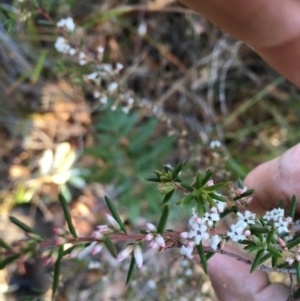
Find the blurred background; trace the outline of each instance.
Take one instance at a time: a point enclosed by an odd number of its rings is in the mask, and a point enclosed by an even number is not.
[[[79,235],[90,235],[96,225],[105,223],[104,214],[107,210],[103,198],[106,194],[112,199],[130,230],[135,231],[147,221],[155,223],[159,217],[162,196],[153,184],[146,181],[154,169],[161,169],[164,164],[174,165],[186,159],[185,179],[190,180],[197,170],[215,169],[215,181],[231,181],[244,177],[255,166],[278,155],[299,141],[300,111],[299,90],[266,65],[251,48],[227,35],[198,15],[172,0],[104,0],[100,1],[84,0],[1,0],[0,8],[0,236],[10,243],[20,240],[23,234],[8,222],[7,215],[14,215],[51,238],[53,226],[64,227],[64,220],[57,196],[60,190],[69,203],[73,221]],[[138,274],[125,293],[124,286],[129,262],[118,264],[103,251],[99,257],[68,261],[64,264],[58,300],[173,300],[184,301],[217,300],[209,282],[199,266],[181,260],[178,254],[172,250],[155,256],[147,250],[145,254],[145,267]],[[51,267],[45,267],[37,260],[24,265],[14,265],[0,273],[0,300],[50,300]],[[178,230],[184,229],[190,211],[173,206],[169,227]],[[70,16],[76,24],[56,24]],[[173,205],[181,196],[175,195]]]

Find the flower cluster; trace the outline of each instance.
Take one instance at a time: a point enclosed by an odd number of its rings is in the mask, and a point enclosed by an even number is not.
[[[192,254],[195,245],[199,245],[202,240],[205,240],[210,246],[214,250],[216,250],[221,240],[220,235],[210,235],[209,230],[213,228],[215,224],[220,218],[220,216],[217,207],[211,207],[210,212],[206,212],[202,219],[197,215],[194,207],[192,210],[192,216],[189,221],[190,228],[192,229],[188,232],[183,232],[179,235],[184,238],[188,240],[187,244],[182,246],[180,250],[180,253],[185,256],[191,258],[193,257]]]
[[[76,26],[71,16],[66,18],[62,19],[56,24],[62,34],[58,36],[54,46],[58,52],[68,55],[81,66],[87,65],[88,63],[93,62],[94,70],[85,76],[85,81],[92,87],[94,99],[99,100],[100,106],[107,105],[108,99],[113,97],[115,100],[111,107],[112,110],[116,110],[121,103],[122,111],[126,114],[132,109],[135,102],[133,92],[129,90],[124,89],[123,85],[120,85],[119,73],[125,67],[120,62],[116,62],[114,67],[108,63],[103,63],[103,59],[105,48],[102,46],[98,46],[96,50],[90,52],[84,49],[84,45],[79,45],[75,37],[76,33]]]
[[[230,231],[227,232],[228,237],[229,237],[235,242],[246,239],[246,237],[251,235],[251,233],[249,229],[248,230],[249,225],[254,224],[255,224],[256,215],[247,210],[243,213],[238,212],[237,214],[238,218],[238,222],[234,224],[231,225]]]
[[[274,208],[273,210],[269,211],[267,211],[265,215],[262,217],[268,221],[273,221],[274,223],[274,225],[279,234],[284,233],[289,233],[288,225],[292,222],[292,219],[289,217],[284,218],[284,209],[280,208]]]
[[[165,247],[165,241],[161,234],[158,233],[157,229],[154,225],[150,223],[146,223],[147,233],[148,233],[143,240],[150,241],[149,246],[150,248],[154,250]]]

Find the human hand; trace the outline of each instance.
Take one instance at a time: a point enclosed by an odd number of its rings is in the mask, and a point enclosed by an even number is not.
[[[263,300],[282,301],[287,300],[289,293],[289,289],[282,284],[270,284],[267,276],[264,272],[256,271],[250,275],[250,267],[232,258],[229,258],[219,254],[215,254],[209,261],[209,272],[211,280],[220,301],[259,301]],[[294,193],[299,200],[300,196],[299,178],[300,166],[300,144],[298,144],[279,157],[271,161],[261,164],[250,173],[243,183],[249,188],[255,188],[255,194],[249,206],[250,210],[262,215],[265,211],[272,209],[277,206],[280,199],[284,199],[285,209],[288,209],[289,203]],[[230,251],[236,254],[239,253],[236,249]],[[298,211],[300,211],[300,205],[298,202]],[[240,255],[245,258],[245,253]]]
[[[258,54],[276,70],[299,87],[300,85],[300,2],[292,0],[283,1],[279,0],[253,0],[249,1],[235,0],[179,0],[193,9],[218,26],[223,30],[244,41],[255,49]],[[215,290],[221,301],[246,301],[265,300],[280,301],[287,300],[290,291],[282,284],[270,284],[267,275],[259,271],[249,274],[249,266],[235,260],[216,253],[209,262],[209,274]],[[244,183],[247,187],[256,189],[255,195],[248,209],[262,215],[266,211],[275,207],[281,198],[285,199],[287,208],[293,194],[300,198],[300,189],[298,184],[300,167],[300,143],[278,158],[269,162],[264,163],[252,171],[246,178]],[[300,203],[298,203],[298,210],[300,213]],[[239,253],[235,249],[233,253]]]
[[[300,84],[300,1],[290,0],[283,1],[281,0],[253,0],[249,1],[237,0],[179,0],[184,4],[190,7],[218,26],[223,30],[244,41],[255,49],[258,54],[276,70],[299,87]]]

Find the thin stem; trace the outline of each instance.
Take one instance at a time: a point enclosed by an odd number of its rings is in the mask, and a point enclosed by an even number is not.
[[[86,237],[70,238],[66,238],[63,242],[58,239],[57,240],[45,241],[38,243],[39,249],[42,249],[50,247],[57,247],[63,244],[68,243],[72,243],[74,244],[84,242],[92,242],[97,241],[93,236],[84,236]],[[235,259],[242,262],[247,265],[251,266],[254,262],[241,256],[225,250],[221,249],[214,250],[210,247],[206,246],[203,246],[205,252],[213,252],[221,254]],[[138,240],[143,240],[146,235],[144,234],[112,234],[108,237],[113,241]],[[168,232],[163,234],[164,240],[170,240],[175,243],[173,243],[167,248],[180,248],[183,244],[180,239],[180,232],[173,232]],[[290,278],[297,273],[295,269],[279,268],[274,268],[268,267],[264,265],[259,265],[256,269],[266,272],[277,272],[285,274],[290,274]],[[8,256],[19,253],[16,247],[15,247],[10,250],[1,253],[1,256]],[[222,230],[214,229],[216,230],[211,230],[211,234],[224,234]],[[27,241],[21,241],[22,244]]]

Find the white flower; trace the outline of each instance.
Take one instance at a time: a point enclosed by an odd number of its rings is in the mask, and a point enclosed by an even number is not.
[[[113,72],[113,67],[109,64],[102,64],[101,66],[104,71],[110,74],[114,73]]]
[[[117,258],[118,263],[119,262],[123,260],[129,256],[130,256],[133,250],[133,245],[128,245],[124,250],[120,252]]]
[[[110,229],[106,226],[108,230],[107,232],[99,231],[94,231],[92,234],[93,237],[98,240],[102,240],[104,238],[103,233],[112,233],[110,231],[112,230]]]
[[[73,31],[75,29],[75,25],[73,19],[70,17],[66,17],[68,18],[62,19],[57,23],[57,27],[66,27],[69,31]]]
[[[92,81],[98,82],[96,81],[99,80],[99,74],[100,76],[99,72],[93,72],[89,74],[88,74],[87,78]]]
[[[212,186],[214,185],[214,181],[212,179],[210,180],[206,183],[206,186],[209,186],[207,187]]]
[[[101,266],[100,262],[96,261],[91,261],[88,266],[88,269],[91,270],[99,269]]]
[[[68,53],[70,49],[70,45],[69,45],[67,40],[66,39],[62,37],[58,37],[55,43],[55,45],[54,45],[57,51],[60,52],[67,54]]]
[[[201,218],[196,214],[195,209],[196,208],[192,208],[192,216],[189,221],[189,223],[192,229],[197,230],[200,224],[201,225],[203,223]]]
[[[265,215],[264,214],[263,218],[269,221],[271,221],[271,220],[275,221],[279,220],[279,219],[284,217],[284,209],[280,208],[275,208],[270,211],[267,211]]]
[[[112,229],[106,225],[100,225],[96,227],[98,228],[97,229],[100,231],[96,231],[93,233],[98,232],[102,234],[109,234],[114,232],[113,229]]]
[[[79,54],[79,64],[81,65],[85,65],[87,62],[85,53],[81,51]]]
[[[130,109],[129,107],[123,107],[122,110],[124,114],[128,114]]]
[[[113,82],[109,84],[108,89],[109,92],[113,92],[118,88],[118,84],[115,82]]]
[[[142,36],[140,37],[144,36],[147,32],[147,23],[144,21],[140,23],[138,27],[138,31],[137,29],[139,36]]]
[[[211,248],[215,251],[217,250],[218,245],[221,240],[219,236],[220,235],[214,235],[207,240]]]
[[[68,54],[69,52],[70,57],[71,56],[75,55],[76,51],[76,49],[72,48],[70,48]]]
[[[96,243],[98,244],[94,245],[92,252],[93,255],[97,254],[102,250],[103,246],[103,244],[101,243]]]
[[[163,237],[158,233],[157,234],[157,229],[154,225],[150,223],[146,223],[147,230],[148,234],[145,236],[144,240],[150,241],[149,247],[154,250],[160,248],[160,247],[164,248],[165,246],[165,241]]]
[[[148,232],[157,232],[157,230],[156,226],[150,223],[146,223],[146,227]]]
[[[180,252],[183,255],[191,259],[193,259],[193,257],[192,253],[194,249],[195,244],[193,243],[195,242],[190,241],[186,246],[184,245],[181,247]]]
[[[107,97],[106,96],[102,96],[99,100],[101,104],[105,105],[106,103],[107,105]]]
[[[285,260],[285,262],[286,262],[290,265],[292,265],[295,260],[295,259],[291,257],[287,257]]]
[[[220,219],[220,215],[217,213],[217,209],[216,207],[212,207],[211,210],[211,212],[207,212],[204,214],[203,221],[205,223],[210,227],[211,227],[215,224],[213,223],[216,222]]]
[[[191,230],[189,233],[189,237],[190,239],[194,239],[196,245],[199,245],[202,239],[205,240],[207,240],[209,237],[209,235],[207,231],[207,226],[205,225],[200,225],[197,230]]]
[[[216,206],[218,210],[218,212],[222,213],[225,209],[227,205],[227,204],[226,202],[222,202],[214,199],[214,200],[216,204]]]
[[[275,226],[279,234],[280,233],[289,233],[288,225],[289,225],[288,221],[283,220],[283,218],[279,218],[275,223],[274,221],[274,226]]]
[[[239,222],[243,222],[244,227],[246,227],[250,224],[255,224],[255,220],[256,216],[255,214],[250,212],[251,211],[246,210],[243,214],[239,212],[237,213],[238,219]]]
[[[94,98],[99,98],[101,95],[99,91],[95,90],[93,93]]]
[[[130,256],[133,253],[136,263],[139,268],[141,268],[143,264],[143,260],[142,253],[141,249],[139,245],[134,245],[130,244],[132,245],[128,245],[124,250],[120,252],[117,258],[118,263],[119,262]]]
[[[111,226],[114,229],[118,231],[120,230],[120,226],[116,220],[110,215],[106,213],[105,216],[106,214],[106,218],[108,222]]]
[[[211,140],[210,147],[211,149],[218,148],[220,148],[222,145],[220,141],[218,140],[213,140],[212,142]]]
[[[243,240],[247,237],[244,234],[244,222],[242,221],[235,224],[231,225],[231,230],[227,232],[227,235],[233,240],[231,241],[238,242],[239,240]]]
[[[123,64],[122,64],[118,62],[117,61],[116,66],[117,70],[119,71],[123,69],[124,68]]]
[[[104,50],[104,47],[100,46],[97,48],[97,50],[99,54],[103,54]]]
[[[143,260],[141,247],[138,245],[136,245],[134,249],[134,256],[136,263],[139,268],[141,268],[143,264]]]

